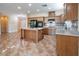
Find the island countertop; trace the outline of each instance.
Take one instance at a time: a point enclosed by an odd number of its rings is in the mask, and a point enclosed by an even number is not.
[[[24,28],[24,30],[40,30],[46,28],[50,28],[48,27],[41,27],[35,28],[31,28],[27,27],[29,28]]]
[[[44,28],[42,28],[27,28],[24,30],[40,30]]]

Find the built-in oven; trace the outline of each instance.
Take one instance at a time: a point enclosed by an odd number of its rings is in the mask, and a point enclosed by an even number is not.
[[[43,21],[37,21],[37,27],[43,27]]]
[[[30,20],[30,27],[33,28],[37,27],[37,20]]]

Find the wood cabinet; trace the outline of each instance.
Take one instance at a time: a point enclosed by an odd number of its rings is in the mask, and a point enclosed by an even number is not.
[[[50,19],[55,19],[55,17],[44,17],[44,22],[45,24],[49,22],[47,21]]]
[[[24,29],[21,29],[21,39],[24,39]]]
[[[39,17],[41,16],[37,17],[28,17],[29,22],[31,20],[43,21],[43,18],[45,17]]]
[[[42,40],[44,38],[43,31],[42,30],[38,30],[38,41]]]
[[[37,43],[41,40],[42,40],[44,36],[43,37],[42,30],[32,30],[28,29],[30,30],[27,29],[25,30],[24,31],[24,40],[28,41],[32,41],[36,43]]]
[[[55,16],[55,19],[56,23],[61,23],[62,22],[61,18],[61,14],[60,16]]]
[[[55,11],[51,11],[49,12],[48,13],[48,17],[55,17]]]
[[[79,37],[72,36],[62,35],[57,35],[56,37],[57,41],[56,48],[57,46],[56,51],[57,49],[57,55],[60,56],[77,56],[78,54],[78,41]]]
[[[34,30],[24,30],[24,39],[28,41],[32,41],[37,42],[36,37],[36,31]]]
[[[48,35],[48,28],[44,28],[43,30],[42,28],[42,34],[44,35]]]
[[[66,20],[77,20],[78,18],[78,3],[65,3],[64,6],[66,10],[65,11],[65,16],[64,16]]]
[[[22,29],[21,32],[21,38],[27,41],[32,41],[36,43],[37,43],[44,38],[44,35],[48,35],[48,29],[46,28],[40,29],[40,30],[36,28],[37,29]]]

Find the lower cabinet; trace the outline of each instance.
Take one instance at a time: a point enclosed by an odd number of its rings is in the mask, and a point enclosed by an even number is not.
[[[44,38],[44,35],[46,35],[48,32],[46,32],[48,30],[44,29],[44,31],[41,29],[40,30],[37,30],[37,29],[36,30],[27,30],[28,29],[24,30],[24,40],[27,40],[27,41],[33,41],[33,42],[37,43]],[[44,32],[44,33],[43,33]],[[23,35],[22,36],[23,36]]]
[[[42,28],[42,34],[44,35],[48,35],[48,28],[44,28],[43,30]]]
[[[44,28],[42,29],[34,29],[36,30],[32,29],[34,30],[30,29],[21,29],[21,39],[23,39],[27,41],[32,41],[36,43],[37,43],[44,38],[44,35],[48,35],[48,28]]]
[[[57,55],[60,56],[77,56],[78,54],[78,41],[79,37],[73,36],[61,35],[56,35],[56,42],[57,40],[56,45]]]

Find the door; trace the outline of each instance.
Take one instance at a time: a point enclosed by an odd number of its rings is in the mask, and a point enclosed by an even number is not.
[[[1,33],[7,33],[8,31],[8,17],[6,16],[1,16],[0,21],[1,19]]]

